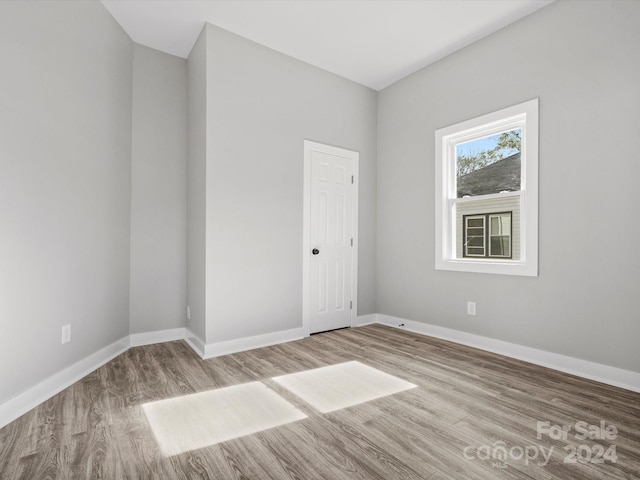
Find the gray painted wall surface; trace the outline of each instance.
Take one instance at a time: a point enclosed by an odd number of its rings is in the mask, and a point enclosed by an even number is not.
[[[206,205],[207,233],[206,263],[207,267],[207,342],[222,341],[302,327],[302,262],[303,140],[308,139],[360,152],[359,232],[360,236],[359,283],[359,315],[375,312],[375,200],[376,178],[376,92],[215,27],[207,25],[207,195]]]
[[[631,220],[638,217],[639,152],[633,145],[640,122],[640,28],[640,2],[569,2],[559,1],[381,91],[378,109],[378,241],[377,312],[473,333],[640,372],[640,324],[637,310],[640,222]],[[540,97],[540,171],[539,278],[434,271],[434,130],[534,98]],[[477,317],[466,316],[466,300],[477,301]]]
[[[207,99],[206,84],[206,49],[205,30],[203,29],[188,58],[188,104],[187,127],[188,134],[187,199],[188,203],[187,216],[188,220],[187,241],[187,302],[191,311],[190,317],[187,321],[187,327],[206,344],[205,291],[205,247],[206,225],[205,219],[206,159],[206,103]]]
[[[185,327],[186,313],[187,161],[187,61],[140,45],[134,45],[133,74],[132,149],[131,159],[132,165],[130,298],[130,333],[136,333]]]
[[[132,42],[99,2],[0,2],[0,260],[0,402],[9,399],[53,374],[129,334],[129,271],[131,155]],[[61,346],[61,326],[72,323],[72,341]]]

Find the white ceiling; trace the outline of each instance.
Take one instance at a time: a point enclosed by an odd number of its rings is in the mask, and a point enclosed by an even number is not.
[[[101,0],[104,5],[135,42],[184,58],[188,56],[205,22],[210,23],[283,53],[377,90],[381,89],[415,71],[549,4],[554,0],[209,0]]]

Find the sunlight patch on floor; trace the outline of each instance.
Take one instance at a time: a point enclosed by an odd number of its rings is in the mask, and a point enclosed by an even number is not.
[[[416,387],[416,385],[356,361],[344,363],[272,378],[272,379],[323,413],[327,413],[407,390]]]
[[[252,382],[244,384],[143,404],[143,408],[154,435],[164,455],[171,456],[212,445],[303,419],[307,416],[261,382]]]

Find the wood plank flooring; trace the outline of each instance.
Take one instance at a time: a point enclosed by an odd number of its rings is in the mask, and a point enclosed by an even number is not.
[[[319,334],[303,340],[202,361],[183,341],[133,348],[0,430],[0,478],[4,480],[77,479],[385,479],[547,479],[640,479],[640,395],[479,350],[378,325]],[[156,443],[142,408],[143,403],[259,380],[307,415],[306,419],[183,454],[164,458]],[[272,377],[354,360],[415,384],[417,388],[323,415],[274,381]],[[598,427],[602,420],[618,428],[616,439],[575,439],[577,421]],[[537,421],[571,426],[566,439],[537,438]],[[616,457],[601,458],[601,450],[615,447]],[[551,454],[545,465],[542,452]]]

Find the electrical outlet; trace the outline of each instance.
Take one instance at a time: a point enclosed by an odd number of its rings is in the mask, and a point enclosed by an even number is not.
[[[476,303],[474,302],[468,301],[467,304],[467,314],[471,316],[476,316]]]
[[[71,324],[67,324],[63,326],[62,327],[62,334],[61,343],[64,344],[70,342],[71,338]]]
[[[191,315],[190,312],[190,306],[187,306],[187,320],[190,320]]]

